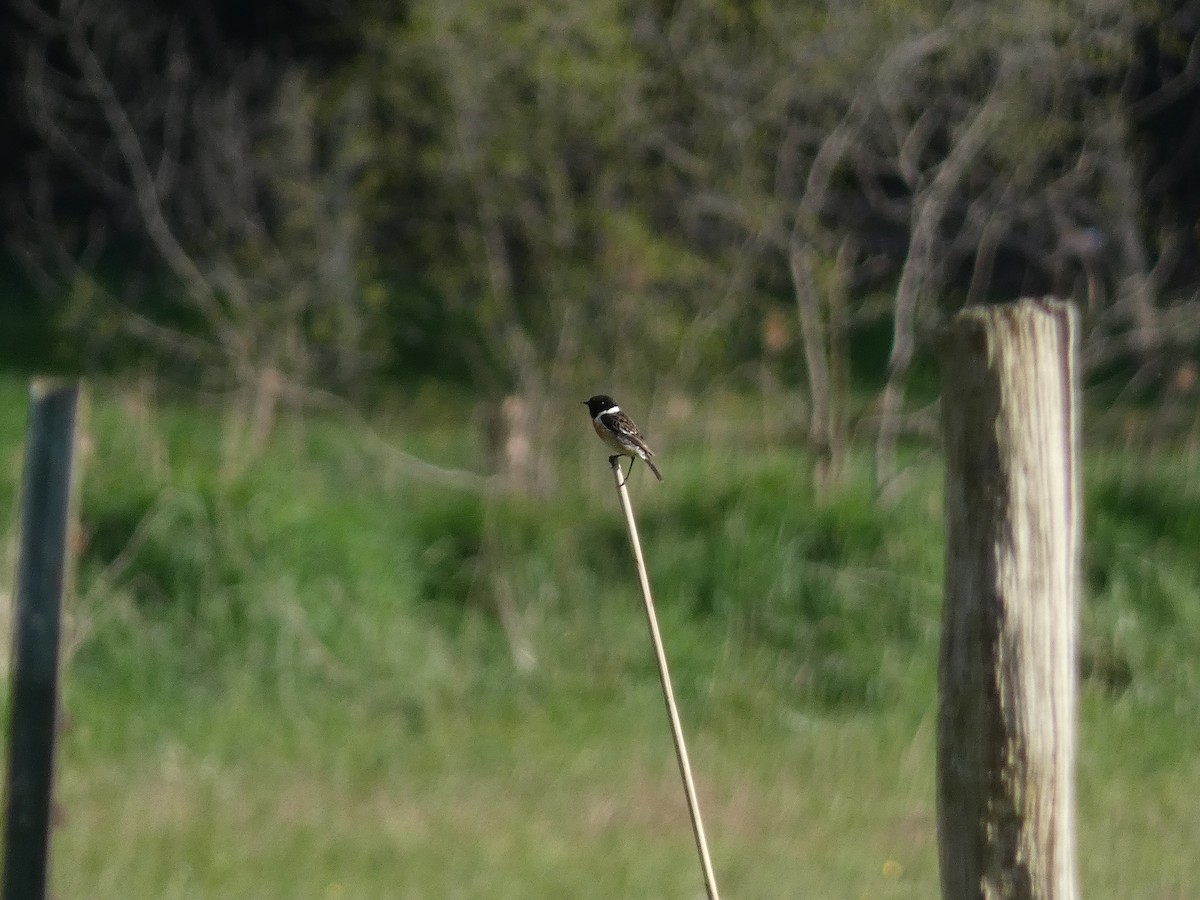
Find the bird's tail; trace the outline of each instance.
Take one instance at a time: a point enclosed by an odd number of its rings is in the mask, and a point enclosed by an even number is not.
[[[659,481],[663,481],[661,474],[649,457],[643,457],[643,459],[648,466]]]

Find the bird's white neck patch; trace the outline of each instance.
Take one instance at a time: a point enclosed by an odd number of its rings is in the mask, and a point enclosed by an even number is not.
[[[596,417],[598,420],[600,416],[608,415],[618,413],[621,411],[619,405],[615,405],[598,413]]]

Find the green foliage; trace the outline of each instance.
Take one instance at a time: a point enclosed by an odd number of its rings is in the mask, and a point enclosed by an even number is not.
[[[461,609],[468,604],[479,579],[484,541],[484,506],[480,497],[470,494],[461,494],[416,510],[411,523],[417,545],[421,547],[419,597],[426,602],[444,604]]]
[[[582,632],[559,647],[560,628],[571,632],[592,614],[627,637],[638,628],[606,619],[629,598],[628,547],[623,525],[605,500],[568,492],[544,502],[514,495],[415,487],[397,478],[333,422],[288,422],[262,462],[230,484],[215,475],[220,453],[213,426],[191,412],[166,410],[152,433],[130,425],[119,408],[100,402],[91,418],[99,449],[88,467],[82,498],[83,542],[79,565],[80,590],[95,601],[79,664],[103,670],[131,647],[114,653],[106,634],[135,644],[158,634],[167,669],[220,671],[233,658],[267,661],[302,628],[316,656],[335,648],[380,673],[423,664],[424,650],[405,663],[376,639],[382,614],[410,647],[428,646],[429,630],[503,641],[500,619],[511,613],[548,673],[571,666]],[[941,577],[937,470],[924,470],[900,503],[880,507],[869,489],[866,460],[853,463],[857,475],[835,498],[816,499],[805,466],[789,455],[762,454],[747,468],[716,454],[674,460],[668,492],[635,476],[642,533],[660,607],[681,631],[676,663],[685,678],[702,679],[713,669],[712,641],[740,647],[754,673],[791,702],[847,712],[892,704],[916,683],[932,684]],[[1181,469],[1135,472],[1098,456],[1089,476],[1083,663],[1086,680],[1109,695],[1184,708],[1197,715],[1198,610],[1192,599],[1200,571],[1188,548],[1200,541],[1198,484]],[[635,665],[630,654],[596,656],[601,667]],[[434,429],[406,437],[429,448]],[[19,436],[19,416],[6,432],[10,446]],[[24,403],[16,391],[6,400],[11,409]]]
[[[58,298],[41,297],[33,290],[27,277],[7,255],[0,255],[0,333],[0,369],[6,372],[29,371],[35,368],[42,372],[69,371],[78,365],[78,361],[60,339],[55,318],[55,304]]]
[[[1200,605],[1195,601],[1200,587],[1200,560],[1181,549],[1200,545],[1200,485],[1188,465],[1134,466],[1119,459],[1104,459],[1092,474],[1088,496],[1085,563],[1088,600],[1084,613],[1082,664],[1084,677],[1109,693],[1196,716],[1200,709],[1200,629]]]
[[[333,419],[285,420],[259,463],[233,480],[222,479],[215,413],[167,406],[143,414],[94,388],[80,512],[84,535],[69,620],[66,707],[59,788],[66,819],[55,840],[57,890],[99,897],[344,896],[691,896],[698,882],[624,529],[602,453],[589,454],[581,471],[560,458],[561,492],[543,498],[435,487],[398,474],[355,429]],[[796,452],[764,447],[743,420],[730,443],[677,441],[663,485],[636,468],[631,489],[723,889],[743,897],[814,895],[927,896],[937,891],[933,814],[934,694],[942,558],[938,466],[914,462],[907,489],[889,506],[874,501],[866,460],[853,458],[848,486],[818,499]],[[1187,850],[1197,785],[1189,749],[1200,736],[1197,482],[1191,465],[1094,454],[1088,469],[1083,729],[1080,747],[1081,865],[1089,897],[1148,896],[1167,879],[1190,894],[1200,880]],[[399,446],[440,454],[468,443],[461,406],[415,398],[380,429]],[[21,387],[0,380],[0,451],[15,461],[25,413]]]
[[[689,615],[721,622],[770,658],[781,689],[804,701],[843,711],[893,700],[899,674],[889,670],[885,657],[910,658],[928,648],[928,634],[917,624],[934,613],[939,560],[902,580],[888,575],[900,562],[885,535],[902,521],[877,509],[870,494],[859,487],[830,504],[818,504],[792,464],[780,461],[775,467],[729,484],[709,475],[682,486],[678,507],[659,508],[646,524],[647,540],[656,550],[654,573],[667,584],[669,602],[684,604]],[[935,533],[912,536],[912,546],[934,546]]]
[[[804,380],[800,343],[762,355],[763,315],[794,304],[793,249],[803,245],[817,261],[842,260],[833,279],[817,267],[817,307],[844,293],[835,331],[891,327],[890,300],[906,258],[918,260],[917,350],[971,284],[972,300],[1046,288],[1044,272],[1071,284],[1095,228],[1127,236],[1109,261],[1112,284],[1144,280],[1156,239],[1137,237],[1144,223],[1134,148],[1122,122],[1131,99],[1120,85],[1158,83],[1129,73],[1141,33],[1178,64],[1186,34],[1151,6],[1030,0],[1014,7],[925,0],[824,5],[696,0],[674,4],[417,0],[409,4],[350,3],[309,47],[325,47],[327,68],[232,54],[228,71],[208,72],[192,56],[193,23],[168,12],[134,18],[118,3],[101,4],[82,36],[106,51],[106,33],[125,34],[131,53],[102,55],[141,152],[115,153],[112,127],[86,83],[63,84],[87,129],[52,103],[36,103],[48,158],[75,141],[53,164],[106,187],[105,216],[125,241],[94,262],[91,238],[105,231],[70,220],[48,230],[89,260],[81,270],[48,264],[71,300],[70,332],[93,342],[89,356],[126,371],[147,363],[147,344],[188,383],[245,387],[263,372],[279,372],[295,386],[369,396],[381,376],[455,378],[494,393],[516,385],[534,394],[570,375],[656,371],[677,382],[706,382],[732,370],[790,383]],[[833,332],[826,342],[847,382],[877,384],[891,341],[849,357]],[[917,248],[909,231],[942,173],[947,187]],[[158,76],[165,57],[179,51],[171,71],[188,72],[168,98]],[[142,278],[105,278],[103,269],[118,254],[131,260]],[[154,170],[129,179],[140,157]]]

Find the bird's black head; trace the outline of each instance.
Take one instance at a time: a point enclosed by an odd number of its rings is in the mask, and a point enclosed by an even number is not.
[[[592,397],[584,402],[589,408],[589,412],[593,418],[602,412],[618,404],[609,396],[601,394]]]

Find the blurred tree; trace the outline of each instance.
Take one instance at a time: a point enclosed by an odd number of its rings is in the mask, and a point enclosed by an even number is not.
[[[1200,305],[1197,301],[1200,276],[1200,179],[1195,161],[1200,142],[1200,1],[1175,0],[1160,4],[1138,4],[1132,15],[1131,58],[1119,90],[1124,116],[1108,137],[1130,149],[1111,173],[1123,213],[1118,228],[1109,232],[1105,256],[1116,254],[1133,262],[1123,268],[1117,290],[1140,298],[1131,341],[1127,341],[1119,327],[1100,330],[1088,344],[1088,358],[1093,365],[1110,365],[1113,360],[1132,359],[1138,368],[1130,384],[1154,385],[1159,397],[1169,363],[1186,367],[1194,364],[1200,333]]]
[[[676,171],[677,225],[692,244],[706,248],[719,262],[720,279],[709,295],[728,299],[716,305],[716,320],[726,323],[790,289],[795,301],[809,391],[809,437],[819,485],[836,481],[847,437],[845,334],[852,311],[849,302],[860,244],[839,201],[848,174],[854,171],[873,87],[871,68],[860,63],[881,53],[880,38],[886,35],[870,5],[835,4],[821,10],[785,4],[738,4],[717,0],[692,0],[677,5],[656,26],[663,49],[656,102],[662,112],[649,123],[649,142]]]
[[[1155,333],[1156,310],[1145,285],[1148,266],[1136,217],[1131,146],[1123,136],[1116,89],[1128,60],[1133,18],[1123,5],[1033,0],[1002,9],[972,2],[834,3],[815,9],[779,4],[732,4],[717,0],[687,0],[674,6],[659,28],[680,75],[663,95],[674,98],[676,114],[657,117],[655,139],[684,182],[679,195],[690,243],[718,247],[747,283],[775,292],[788,283],[796,300],[811,399],[809,435],[819,475],[835,471],[844,417],[831,374],[842,330],[875,311],[865,304],[871,282],[893,290],[891,351],[877,412],[877,479],[881,486],[892,480],[896,440],[905,426],[904,393],[914,355],[956,297],[975,302],[1050,287],[1055,274],[1072,265],[1085,267],[1089,285],[1098,284],[1096,244],[1112,232],[1121,242],[1110,263],[1119,289],[1103,321],[1132,335]]]
[[[203,62],[183,18],[111,0],[66,0],[52,13],[24,0],[34,37],[23,52],[25,97],[43,143],[33,162],[30,218],[21,228],[70,247],[72,291],[93,335],[119,331],[186,359],[214,385],[243,387],[251,412],[293,385],[356,385],[390,343],[419,367],[468,372],[491,408],[513,393],[539,448],[553,445],[562,385],[604,378],[605,386],[714,381],[753,356],[769,322],[774,358],[794,346],[806,385],[807,434],[819,482],[835,483],[848,435],[863,423],[875,431],[878,483],[892,481],[896,444],[908,430],[927,428],[931,406],[911,411],[910,373],[945,314],[960,305],[1056,290],[1088,301],[1088,361],[1152,363],[1169,344],[1186,350],[1200,334],[1191,175],[1200,5],[1033,0],[1002,7],[967,0],[835,1],[820,5],[727,0],[494,2],[349,0],[350,64],[306,67],[273,52],[230,51],[219,66]],[[166,299],[130,290],[119,308],[96,262],[124,236],[149,248],[172,288]],[[852,421],[850,347],[866,331],[888,335],[866,382],[880,394],[861,422]],[[94,223],[62,214],[64,192],[81,183],[107,203]],[[279,9],[267,3],[255,14],[275,23]]]
[[[362,218],[357,197],[364,164],[364,102],[360,94],[316,87],[299,64],[282,65],[261,54],[231,54],[221,75],[203,75],[181,19],[110,0],[65,0],[52,8],[23,5],[31,36],[24,55],[24,102],[45,150],[32,157],[23,250],[47,287],[71,298],[67,319],[81,339],[103,338],[102,353],[111,354],[118,335],[150,350],[176,374],[210,389],[234,392],[229,437],[232,462],[254,454],[269,433],[279,401],[307,399],[314,389],[346,391],[375,367],[381,349],[372,334],[373,304],[364,262]],[[84,227],[61,216],[58,174],[66,169],[106,201]],[[117,279],[104,278],[98,267],[115,242],[131,240],[150,251],[152,280],[138,283],[136,267]]]
[[[509,390],[521,395],[522,420],[539,435],[535,447],[548,449],[559,426],[562,386],[591,376],[645,382],[677,353],[688,308],[684,292],[700,284],[701,261],[668,231],[653,227],[653,171],[640,136],[644,66],[633,41],[626,4],[613,0],[540,4],[454,1],[414,3],[401,18],[386,9],[365,28],[373,40],[365,73],[380,104],[382,165],[393,183],[428,184],[424,209],[396,204],[392,217],[421,220],[419,235],[428,251],[424,263],[457,321],[470,327],[459,345],[491,407]],[[412,135],[420,140],[422,172],[412,173]],[[534,465],[528,471],[547,473],[552,468]]]
[[[1119,100],[1137,20],[1125,4],[1035,0],[999,9],[966,0],[806,5],[687,0],[668,5],[566,0],[538,6],[457,1],[413,4],[401,19],[385,11],[375,19],[377,86],[389,135],[422,135],[424,176],[432,201],[421,232],[432,248],[428,261],[448,302],[460,305],[475,330],[475,370],[486,380],[537,399],[571,371],[669,364],[685,379],[731,359],[729,335],[790,294],[808,385],[808,435],[820,481],[835,479],[849,430],[847,332],[883,314],[891,318],[891,349],[876,412],[878,480],[890,482],[897,438],[914,423],[903,402],[912,361],[949,307],[1053,289],[1073,290],[1080,274],[1093,301],[1115,286],[1092,326],[1147,349],[1161,330],[1155,302],[1156,271],[1141,224],[1135,159]],[[411,166],[410,144],[397,140],[399,166]],[[872,301],[882,291],[893,295],[889,310]]]

